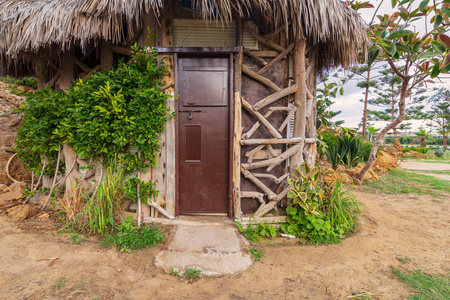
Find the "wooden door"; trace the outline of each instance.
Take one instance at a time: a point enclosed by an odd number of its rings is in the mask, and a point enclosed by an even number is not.
[[[218,58],[178,58],[178,92],[179,96],[178,103],[179,107],[178,116],[179,151],[178,155],[179,177],[178,185],[179,201],[179,213],[227,213],[229,200],[229,174],[230,158],[229,151],[230,146],[229,119],[229,101],[230,71],[228,58]]]

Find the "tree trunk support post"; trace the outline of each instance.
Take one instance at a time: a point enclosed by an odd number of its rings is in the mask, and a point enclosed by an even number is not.
[[[294,54],[293,61],[294,59],[294,82],[298,87],[297,91],[294,94],[294,106],[297,108],[294,119],[294,130],[293,137],[296,138],[298,137],[303,139],[300,143],[300,149],[290,158],[290,173],[295,174],[296,168],[300,167],[303,161],[303,151],[305,134],[306,118],[306,67],[305,57],[306,43],[306,39],[297,32],[295,41]]]

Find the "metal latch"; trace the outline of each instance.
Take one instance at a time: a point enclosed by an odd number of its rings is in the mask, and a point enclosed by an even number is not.
[[[192,113],[198,113],[202,111],[200,110],[181,110],[177,111],[180,113],[184,113],[184,112],[188,113],[188,119],[191,120],[192,120]]]

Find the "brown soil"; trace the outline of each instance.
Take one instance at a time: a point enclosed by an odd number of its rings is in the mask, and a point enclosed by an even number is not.
[[[396,258],[407,258],[411,260],[406,266],[434,273],[450,269],[448,232],[450,224],[448,197],[441,199],[443,203],[433,202],[431,198],[399,195],[391,196],[355,191],[357,198],[366,205],[365,214],[359,225],[361,231],[337,245],[313,246],[292,245],[274,245],[282,240],[274,240],[272,245],[254,245],[264,251],[265,258],[245,272],[228,277],[204,278],[192,284],[181,282],[175,277],[165,273],[151,264],[162,247],[130,254],[100,247],[95,238],[85,239],[82,245],[68,243],[69,234],[57,236],[55,224],[51,220],[37,217],[22,223],[12,223],[3,213],[0,217],[0,293],[3,299],[125,299],[146,299],[150,297],[160,299],[282,299],[346,299],[354,293],[373,293],[372,299],[402,299],[408,292],[404,285],[392,275],[392,268],[403,264]],[[60,279],[68,280],[61,287],[57,286]],[[48,258],[58,258],[51,267],[52,260],[41,260]]]

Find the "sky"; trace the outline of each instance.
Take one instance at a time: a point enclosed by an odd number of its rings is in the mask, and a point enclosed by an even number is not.
[[[364,98],[364,89],[356,87],[358,81],[355,79],[347,83],[344,87],[344,96],[338,96],[334,99],[335,103],[331,106],[331,110],[336,111],[342,110],[341,114],[335,117],[332,121],[343,120],[345,121],[343,127],[356,128],[362,119],[364,103],[359,101],[359,100]],[[374,13],[376,8],[382,0],[370,0],[370,3],[374,5],[375,8],[361,9],[359,12],[364,20],[369,23]],[[392,11],[390,0],[384,0],[377,14],[390,14]],[[418,128],[425,125],[425,122],[420,120],[412,120],[408,121],[403,121],[403,123],[410,122],[412,123],[412,127],[411,131],[417,131]],[[443,79],[443,81],[432,86],[427,87],[431,90],[435,87],[450,87],[450,80],[447,75],[447,79]],[[381,121],[369,121],[374,124],[374,128],[382,128],[388,123]],[[374,110],[384,110],[384,108],[379,108],[369,105],[369,109]],[[421,25],[417,25],[417,30],[420,30]],[[334,78],[330,76],[330,82]]]

